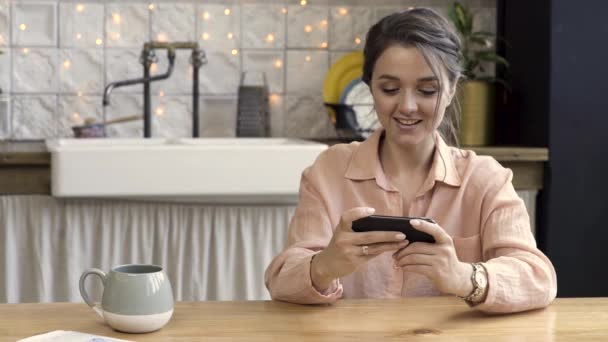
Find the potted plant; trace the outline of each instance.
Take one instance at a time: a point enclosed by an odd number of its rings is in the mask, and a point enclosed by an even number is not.
[[[461,58],[464,77],[459,85],[458,98],[461,108],[461,121],[459,133],[459,139],[462,145],[471,146],[489,145],[493,142],[494,120],[494,105],[495,83],[507,84],[502,80],[492,76],[484,76],[487,66],[499,64],[508,67],[507,60],[495,53],[495,49],[497,37],[493,33],[473,30],[475,15],[468,7],[458,2],[454,2],[449,12],[449,16],[460,36],[462,44],[462,54]]]

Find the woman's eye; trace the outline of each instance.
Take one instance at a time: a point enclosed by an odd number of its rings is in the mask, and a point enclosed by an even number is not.
[[[436,90],[432,89],[422,89],[418,90],[424,95],[427,96],[431,96],[436,94],[437,92]]]
[[[382,90],[383,92],[389,94],[393,94],[395,93],[400,89],[396,88],[383,88]]]

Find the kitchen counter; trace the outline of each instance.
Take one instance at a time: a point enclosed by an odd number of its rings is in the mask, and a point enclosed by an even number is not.
[[[5,142],[0,143],[0,194],[50,194],[50,186],[51,182],[50,169],[50,154],[47,150],[43,141]]]
[[[0,194],[50,194],[50,169],[51,157],[43,141],[1,141],[0,146]],[[548,159],[548,149],[533,147],[493,147],[483,147],[463,148],[473,150],[478,154],[492,156],[504,166],[512,169],[514,174],[513,184],[517,190],[537,190],[543,188],[543,165]],[[331,145],[341,142],[334,140],[322,141],[316,140]]]

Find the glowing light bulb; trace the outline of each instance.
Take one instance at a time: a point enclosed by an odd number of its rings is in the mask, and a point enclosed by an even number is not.
[[[283,14],[286,14],[288,12],[287,8],[282,8],[281,10]]]
[[[311,56],[306,56],[305,59],[306,62],[310,62],[312,60]]]
[[[348,13],[348,9],[347,9],[343,7],[341,8],[339,8],[339,14],[343,16],[347,15]]]
[[[149,9],[150,10],[155,10],[155,4],[151,3],[151,5],[150,3],[148,7]]]
[[[76,11],[79,12],[83,12],[84,10],[85,9],[83,4],[77,4],[76,7]]]
[[[307,1],[305,0],[301,0],[300,2],[301,6],[306,6],[307,5]]]
[[[275,104],[279,102],[280,98],[279,99],[279,95],[275,94],[271,94],[269,97],[271,103]]]
[[[164,109],[162,107],[158,107],[155,112],[157,116],[162,116],[164,113]]]
[[[274,35],[272,34],[268,34],[266,37],[266,41],[269,42],[269,43],[274,41],[275,39]]]
[[[237,55],[238,54],[238,50],[236,49],[232,49],[231,52],[232,55]]]
[[[230,32],[227,34],[227,38],[229,39],[233,39],[233,34],[234,33]]]
[[[203,15],[203,19],[205,20],[209,20],[210,18],[210,13],[208,12],[204,12]]]
[[[80,40],[82,38],[82,34],[81,33],[77,33],[76,35],[76,39]]]
[[[231,14],[231,10],[228,8],[227,8],[224,10],[224,14],[227,16]]]
[[[161,33],[157,34],[157,40],[161,42],[165,42],[168,41],[168,37],[166,33]]]
[[[19,30],[25,31],[27,28],[26,24],[20,24],[19,28],[21,29]]]
[[[120,14],[116,13],[113,13],[112,16],[113,21],[117,24],[120,24],[121,22],[121,18]]]
[[[322,27],[326,27],[328,23],[328,22],[327,20],[323,20],[320,22],[320,26]]]
[[[327,48],[328,45],[327,42],[322,42],[320,46],[322,47],[320,48]]]
[[[103,42],[101,38],[97,38],[95,42],[97,46],[98,45],[99,46],[100,44],[101,46]]]
[[[277,68],[281,68],[283,64],[282,60],[280,59],[276,59],[274,62],[274,66]]]
[[[159,93],[160,98],[161,97],[164,97],[165,96],[165,92],[161,90]]]
[[[312,27],[311,25],[307,25],[304,27],[304,31],[308,33],[312,32]]]
[[[23,48],[22,52],[24,53],[22,54],[28,54],[29,52],[29,48]]]
[[[209,34],[207,33],[203,33],[201,36],[203,40],[208,40],[209,38]]]
[[[356,37],[355,40],[354,40],[357,45],[361,44],[361,39],[358,37]]]
[[[72,63],[71,62],[70,60],[65,60],[63,63],[63,65],[65,69],[69,69],[70,68]]]

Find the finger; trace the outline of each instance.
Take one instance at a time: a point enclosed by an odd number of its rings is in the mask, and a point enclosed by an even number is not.
[[[436,254],[437,245],[432,243],[419,242],[415,242],[410,245],[406,248],[397,251],[392,255],[396,259],[400,259],[406,255],[415,254],[423,254],[432,255]]]
[[[369,245],[379,243],[385,243],[405,240],[406,236],[402,233],[398,232],[384,231],[373,231],[371,232],[353,232],[345,235],[344,238],[354,245]]]
[[[449,242],[451,238],[438,224],[416,219],[417,220],[411,220],[410,223],[414,228],[423,232],[427,233],[431,235],[435,238],[436,243],[444,243]]]
[[[342,230],[347,231],[352,231],[351,226],[353,221],[371,215],[375,212],[375,209],[370,207],[357,207],[344,211],[341,216],[340,222],[340,226]]]
[[[408,265],[400,267],[404,272],[410,272],[419,274],[424,275],[430,278],[431,278],[432,267],[424,265]]]
[[[371,256],[376,256],[386,252],[391,251],[398,250],[398,249],[406,247],[409,243],[410,242],[406,240],[404,241],[388,243],[381,243],[373,245],[368,246],[368,255]]]
[[[395,263],[400,267],[408,265],[418,265],[433,266],[435,262],[436,257],[432,255],[418,254],[410,254],[412,255],[407,255],[399,259],[397,259]]]

